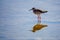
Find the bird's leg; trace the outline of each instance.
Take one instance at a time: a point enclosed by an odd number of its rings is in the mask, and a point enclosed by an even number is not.
[[[38,15],[38,24],[42,23],[41,22],[41,17],[42,16]]]

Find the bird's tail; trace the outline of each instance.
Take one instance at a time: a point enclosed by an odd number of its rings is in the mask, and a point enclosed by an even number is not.
[[[49,11],[43,11],[43,13],[47,13]]]

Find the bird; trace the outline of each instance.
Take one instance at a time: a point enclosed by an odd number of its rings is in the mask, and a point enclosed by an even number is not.
[[[32,9],[29,9],[34,11],[32,12],[38,16],[37,19],[38,17],[38,23],[41,23],[41,16],[39,16],[43,13],[47,13],[49,11],[45,11],[38,9],[37,10],[34,6]]]
[[[41,24],[41,18],[40,14],[47,13],[49,11],[45,11],[38,9],[37,9],[33,7],[32,9],[29,9],[33,11],[33,13],[37,15],[37,17],[38,21],[36,25],[34,25],[31,31],[34,32],[35,32],[42,29],[43,28],[48,26],[46,25]]]
[[[37,15],[39,15],[43,13],[47,13],[49,11],[43,11],[39,9],[37,9],[33,7],[33,8],[29,10],[33,10],[33,13]]]

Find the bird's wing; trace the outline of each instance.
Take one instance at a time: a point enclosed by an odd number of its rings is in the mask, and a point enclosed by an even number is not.
[[[43,12],[43,11],[39,9],[35,9],[38,10],[36,11]]]

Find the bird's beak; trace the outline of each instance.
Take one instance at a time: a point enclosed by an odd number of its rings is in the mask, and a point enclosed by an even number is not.
[[[33,9],[28,10],[31,11]]]

